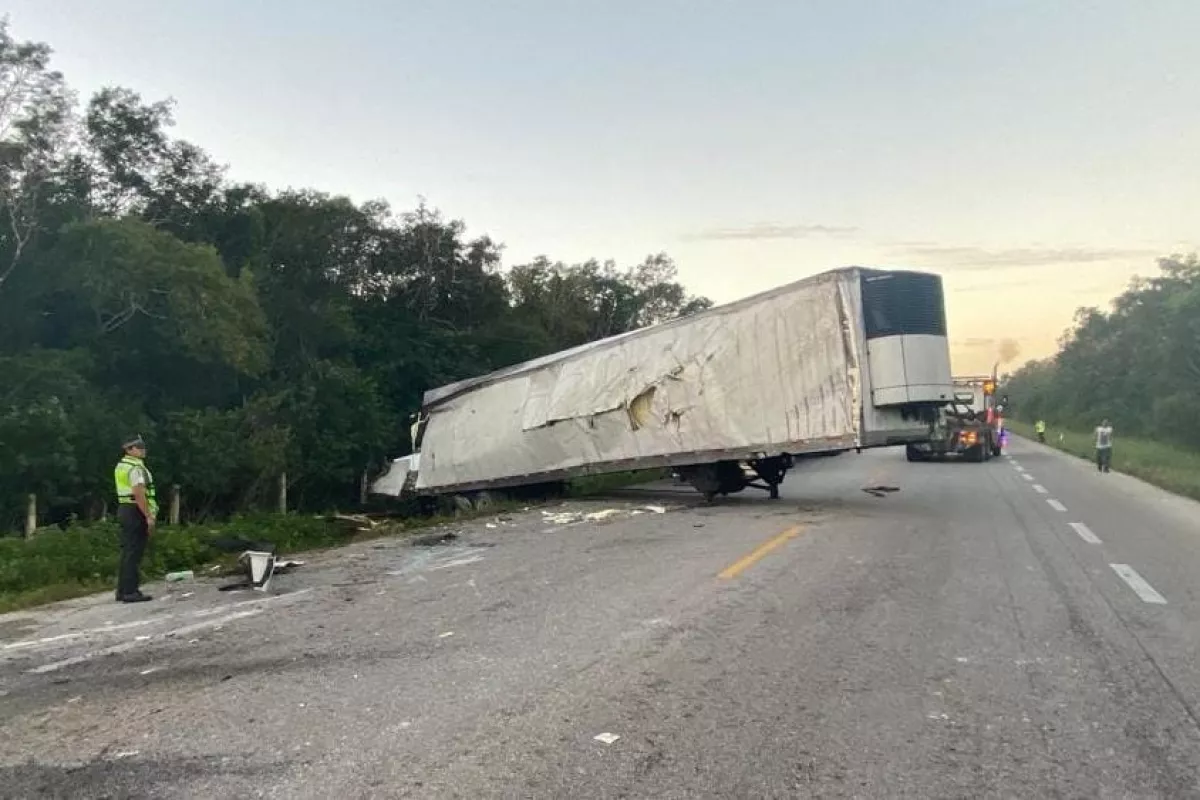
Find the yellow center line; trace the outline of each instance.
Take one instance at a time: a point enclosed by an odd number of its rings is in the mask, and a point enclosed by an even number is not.
[[[748,554],[732,564],[717,576],[722,579],[733,579],[778,547],[801,533],[803,529],[803,525],[797,525],[787,529],[764,543]]]

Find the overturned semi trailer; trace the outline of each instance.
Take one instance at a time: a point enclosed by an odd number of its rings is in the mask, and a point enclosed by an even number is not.
[[[601,340],[427,392],[422,406],[417,455],[398,459],[373,488],[381,494],[446,494],[547,482],[594,474],[669,466],[708,498],[758,484],[774,496],[794,458],[833,452],[927,441],[938,408],[953,399],[942,287],[937,274],[852,267],[829,271],[730,304],[667,323]]]

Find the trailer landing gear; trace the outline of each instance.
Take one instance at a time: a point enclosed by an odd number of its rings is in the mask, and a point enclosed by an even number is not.
[[[790,455],[785,454],[751,461],[747,464],[761,483],[753,481],[740,461],[721,461],[716,463],[687,466],[678,469],[679,477],[702,493],[707,502],[712,502],[717,496],[737,493],[748,487],[758,488],[768,492],[770,499],[779,499],[779,485],[793,462]]]

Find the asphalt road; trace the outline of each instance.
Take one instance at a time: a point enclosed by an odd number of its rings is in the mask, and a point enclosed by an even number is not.
[[[830,797],[978,798],[983,797],[1200,797],[1200,592],[1200,506],[1019,440],[1008,458],[984,464],[908,464],[896,449],[816,460],[794,471],[777,503],[755,492],[704,508],[690,493],[638,492],[552,510],[591,519],[530,512],[451,527],[459,538],[431,548],[391,539],[323,554],[259,594],[221,594],[210,581],[173,585],[153,603],[121,607],[101,597],[0,619],[0,796],[9,797],[537,798]],[[862,489],[880,485],[900,489],[877,496]]]

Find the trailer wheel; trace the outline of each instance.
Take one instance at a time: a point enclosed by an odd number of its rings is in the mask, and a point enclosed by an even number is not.
[[[906,457],[907,461],[915,463],[925,460],[924,454],[917,448],[913,445],[906,445]]]

